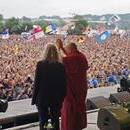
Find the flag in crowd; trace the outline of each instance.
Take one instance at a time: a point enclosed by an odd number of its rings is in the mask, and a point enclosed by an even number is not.
[[[42,29],[39,25],[33,25],[33,27],[32,34],[34,39],[38,39],[43,37],[44,35],[44,33]]]
[[[13,50],[15,55],[17,55],[19,51],[19,46],[16,44],[15,43]]]
[[[28,27],[28,26],[26,24],[25,29],[26,32]]]
[[[47,26],[45,32],[47,34],[56,34],[57,30],[57,25],[55,24],[51,24]]]
[[[32,40],[42,38],[44,35],[44,33],[42,29],[39,25],[33,25],[33,29],[28,32],[23,32],[21,33],[21,37],[28,40]],[[26,25],[25,30],[27,30],[27,26]]]
[[[106,42],[111,36],[111,32],[110,31],[106,31],[98,35],[96,35],[96,41],[98,44],[102,44]]]
[[[9,30],[8,29],[4,29],[6,30],[2,32],[2,39],[8,39],[9,37]]]
[[[50,25],[46,27],[45,33],[49,33],[53,30],[52,29],[51,25]]]
[[[116,23],[120,21],[122,19],[117,15],[112,15],[114,16],[110,17],[108,24],[109,25],[115,24]]]

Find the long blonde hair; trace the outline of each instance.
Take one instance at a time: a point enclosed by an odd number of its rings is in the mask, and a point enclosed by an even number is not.
[[[58,52],[56,46],[52,44],[47,44],[46,49],[45,47],[44,58],[43,60],[45,60],[49,62],[49,63],[53,63],[60,62]]]

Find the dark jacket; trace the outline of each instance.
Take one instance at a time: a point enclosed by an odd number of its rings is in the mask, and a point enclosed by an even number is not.
[[[47,61],[39,61],[37,64],[35,75],[34,88],[33,88],[32,105],[34,105],[35,104],[40,107],[51,104],[55,104],[60,105],[63,101],[66,94],[66,88],[67,84],[66,77],[65,69],[63,65],[64,64],[58,63],[60,62],[54,63],[50,63]]]

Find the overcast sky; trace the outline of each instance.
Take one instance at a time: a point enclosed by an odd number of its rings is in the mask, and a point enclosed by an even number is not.
[[[0,0],[0,14],[3,14],[5,18],[6,17],[13,17],[11,16],[19,17],[26,16],[33,17],[37,17],[43,15],[51,16],[52,15],[60,15],[61,17],[70,16],[74,13],[79,14],[97,14],[99,15],[109,13],[115,14],[120,13],[130,13],[130,0]]]

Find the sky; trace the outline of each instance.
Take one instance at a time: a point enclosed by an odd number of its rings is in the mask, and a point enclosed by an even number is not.
[[[130,13],[130,0],[0,0],[0,14],[4,14],[2,15],[6,18],[13,17],[20,17],[24,16],[31,17],[38,17],[43,15],[50,16],[54,15],[58,15],[62,17],[71,16],[74,14],[95,14],[99,15],[106,14],[117,14],[122,13],[120,14],[126,13]]]

